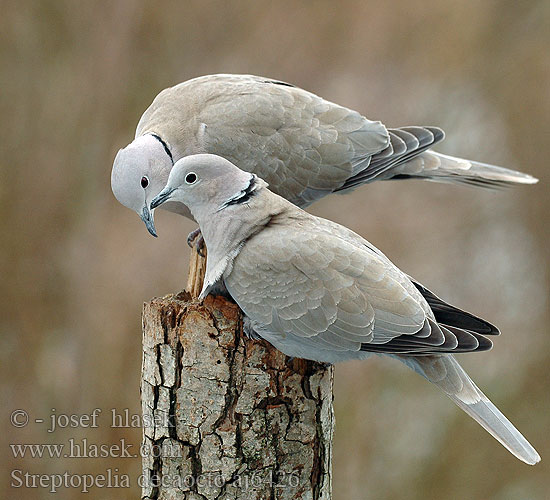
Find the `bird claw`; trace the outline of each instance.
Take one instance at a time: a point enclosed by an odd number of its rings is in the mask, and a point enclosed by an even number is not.
[[[245,315],[243,318],[243,334],[244,334],[246,338],[253,340],[259,340],[263,338],[253,329],[253,328],[249,318]]]
[[[204,239],[202,235],[200,235],[197,239],[195,243],[195,248],[197,252],[201,257],[205,258],[206,256],[205,251],[204,253],[205,248],[206,248]]]
[[[187,243],[190,248],[194,248],[201,257],[205,257],[204,248],[205,250],[205,244],[203,236],[202,236],[200,228],[198,228],[189,233],[187,239]]]
[[[188,235],[187,239],[187,243],[189,247],[193,248],[193,243],[199,234],[201,234],[201,232],[200,228],[196,228],[195,230],[191,231]]]

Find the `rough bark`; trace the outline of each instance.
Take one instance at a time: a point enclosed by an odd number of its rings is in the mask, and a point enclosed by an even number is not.
[[[142,499],[329,499],[331,495],[331,456],[334,419],[332,401],[333,372],[331,367],[302,360],[291,360],[264,341],[248,339],[242,335],[241,315],[237,305],[222,297],[209,297],[201,304],[191,301],[189,292],[144,303],[143,320],[142,409],[144,418]]]

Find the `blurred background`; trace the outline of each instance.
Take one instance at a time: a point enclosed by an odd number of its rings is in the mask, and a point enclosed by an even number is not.
[[[0,205],[3,229],[0,247],[0,388],[2,412],[0,491],[8,498],[46,498],[44,488],[10,488],[10,470],[34,473],[103,473],[109,468],[131,476],[132,487],[118,490],[92,489],[87,498],[138,498],[139,459],[14,459],[8,443],[61,443],[72,437],[96,443],[140,443],[140,429],[60,429],[51,434],[46,431],[50,413],[88,413],[99,407],[106,423],[111,409],[140,414],[141,304],[152,297],[180,290],[185,282],[188,254],[185,238],[193,223],[166,212],[157,213],[158,241],[151,237],[136,215],[117,203],[110,190],[110,171],[116,151],[131,141],[141,114],[161,89],[196,76],[212,73],[251,73],[288,81],[393,126],[417,124],[442,126],[448,134],[439,151],[522,170],[540,178],[539,184],[496,193],[417,181],[372,184],[344,197],[333,196],[312,207],[311,212],[346,224],[380,248],[401,268],[452,303],[496,323],[503,330],[492,352],[460,357],[471,376],[537,448],[544,460],[534,468],[520,463],[440,393],[396,363],[383,359],[337,366],[335,386],[334,499],[546,499],[550,490],[549,296],[550,152],[550,3],[546,1],[446,0],[375,2],[356,0],[296,2],[288,0],[152,2],[133,0],[75,2],[66,0],[24,2],[0,0],[0,110],[2,115]],[[9,424],[9,414],[18,407],[28,412],[32,423],[20,430]],[[60,489],[59,499],[80,498],[79,489]]]

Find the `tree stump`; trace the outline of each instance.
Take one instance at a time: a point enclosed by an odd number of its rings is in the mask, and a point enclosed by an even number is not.
[[[142,499],[331,499],[331,462],[334,419],[333,410],[333,368],[318,363],[288,358],[265,341],[248,339],[242,333],[242,319],[238,306],[223,297],[207,297],[202,305],[193,300],[187,291],[174,296],[157,298],[143,305],[143,357],[141,386],[143,421],[143,456]]]

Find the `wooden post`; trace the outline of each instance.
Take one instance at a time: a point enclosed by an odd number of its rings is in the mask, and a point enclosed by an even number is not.
[[[297,359],[291,360],[264,341],[247,339],[243,335],[240,309],[224,297],[209,297],[201,304],[191,300],[191,293],[183,292],[177,295],[154,299],[143,306],[143,357],[141,387],[144,430],[142,449],[143,460],[142,499],[331,499],[331,462],[333,426],[333,368],[321,364]]]
[[[189,292],[192,299],[197,299],[201,292],[206,270],[206,260],[207,250],[205,245],[203,249],[203,257],[193,248],[191,249],[190,256],[188,278],[187,286],[186,290]]]

